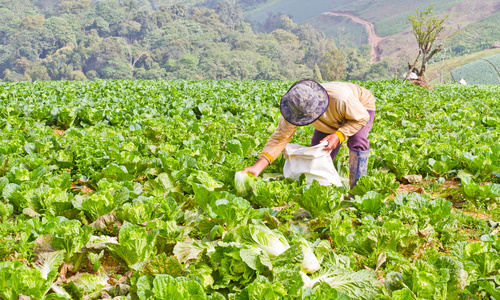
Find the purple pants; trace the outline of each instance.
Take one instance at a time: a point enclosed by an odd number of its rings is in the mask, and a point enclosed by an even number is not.
[[[355,151],[362,151],[369,150],[369,143],[368,136],[373,124],[375,112],[376,111],[368,110],[367,111],[370,117],[369,121],[356,133],[352,136],[347,139],[347,145],[350,150]],[[311,146],[318,145],[322,139],[329,135],[329,134],[321,132],[322,131],[315,130],[311,142]],[[335,160],[337,154],[342,144],[341,142],[336,148],[331,151],[332,160]]]

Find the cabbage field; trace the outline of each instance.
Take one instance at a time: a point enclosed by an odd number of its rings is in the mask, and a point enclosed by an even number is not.
[[[368,176],[362,177],[355,188],[323,186],[282,178],[283,157],[278,159],[257,178],[249,178],[236,188],[235,173],[254,163],[280,118],[279,101],[292,82],[166,81],[95,81],[79,82],[0,83],[0,299],[12,299],[274,299],[500,299],[500,206],[500,86],[476,85],[443,85],[429,91],[397,81],[359,82],[377,97],[377,112],[371,135],[371,153]],[[348,149],[344,145],[334,163],[341,176],[348,178]],[[300,127],[291,142],[308,146],[313,130],[312,126]],[[351,203],[345,200],[349,192],[357,196]]]

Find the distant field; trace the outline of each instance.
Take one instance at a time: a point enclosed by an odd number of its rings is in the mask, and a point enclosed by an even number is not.
[[[450,72],[455,69],[461,66],[492,55],[500,53],[500,49],[490,49],[471,54],[450,59],[444,61],[443,74],[442,80],[439,73],[442,63],[435,63],[428,66],[427,77],[428,80],[431,84],[448,83],[454,82]]]
[[[267,8],[269,8],[276,4],[277,3],[281,2],[283,0],[271,0],[257,7],[250,10],[244,12],[244,16],[247,17],[251,16],[258,13],[262,11],[267,11]]]
[[[458,68],[451,71],[451,74],[455,82],[457,82],[463,79],[469,84],[500,84],[500,54],[490,56],[473,62],[462,66]]]
[[[268,12],[279,13],[283,13],[292,17],[293,21],[299,24],[304,23],[322,13],[327,11],[334,10],[338,6],[347,3],[349,0],[336,1],[334,6],[330,0],[318,0],[314,1],[314,5],[304,5],[304,1],[298,0],[284,0],[280,1],[273,1],[273,5],[265,4],[261,8],[254,10],[252,14],[248,15],[248,20],[252,23],[262,23],[268,18]]]
[[[368,36],[365,28],[361,24],[353,22],[350,18],[338,16],[321,16],[312,20],[311,23],[314,27],[323,31],[327,36],[332,37],[340,44],[349,47],[357,48],[368,43]]]

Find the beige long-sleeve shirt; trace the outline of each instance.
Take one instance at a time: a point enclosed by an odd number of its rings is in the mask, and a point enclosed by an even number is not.
[[[346,138],[350,137],[360,130],[369,121],[369,115],[367,110],[371,110],[375,111],[375,99],[370,91],[358,85],[345,82],[330,82],[321,84],[328,93],[330,100],[328,108],[325,112],[319,119],[312,123],[316,130],[326,133],[331,134],[338,132]],[[265,158],[270,163],[276,159],[293,136],[297,128],[297,126],[290,123],[281,116],[278,126],[267,142],[260,157]]]

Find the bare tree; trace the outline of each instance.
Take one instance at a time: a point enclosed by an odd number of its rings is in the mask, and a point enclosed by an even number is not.
[[[443,52],[444,54],[441,58],[441,62],[439,70],[440,82],[440,84],[443,84],[443,78],[444,68],[446,65],[446,53],[448,49],[445,48]]]
[[[135,59],[133,54],[132,49],[133,42],[128,39],[129,38],[123,37],[122,37],[125,43],[126,47],[128,51],[129,57],[129,64],[131,71],[133,71],[135,67],[135,65],[142,56],[149,50],[150,46],[149,42],[148,44],[147,42]]]
[[[424,76],[428,62],[430,61],[432,57],[443,49],[443,41],[453,35],[447,33],[444,24],[448,17],[447,15],[441,18],[433,15],[433,6],[424,11],[417,9],[414,15],[410,15],[408,19],[412,26],[412,31],[417,41],[419,50],[417,57],[412,64],[408,63],[408,72],[406,78],[407,81],[414,72],[418,77],[417,83],[412,81],[412,83],[428,87]]]
[[[474,3],[473,7],[470,12],[469,15],[473,14],[476,7],[477,1],[477,0],[474,2]]]

